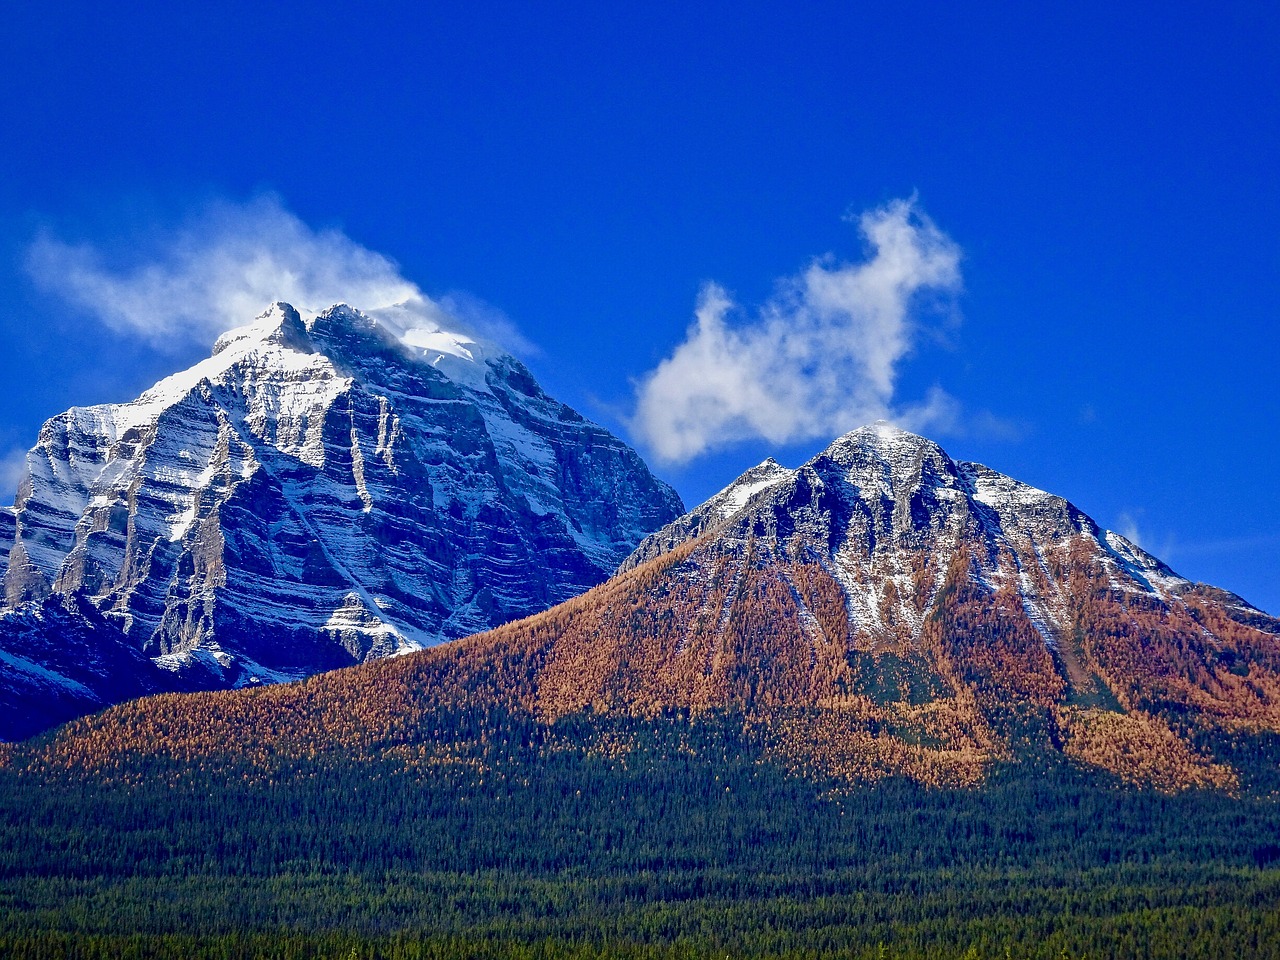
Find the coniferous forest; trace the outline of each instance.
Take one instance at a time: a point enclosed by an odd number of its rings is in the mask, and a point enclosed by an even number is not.
[[[583,711],[548,722],[504,707],[441,707],[420,718],[419,746],[452,745],[423,763],[409,736],[398,748],[269,755],[211,751],[196,762],[145,750],[119,752],[93,768],[51,760],[54,735],[8,750],[0,774],[0,955],[7,957],[280,957],[957,957],[1280,957],[1280,808],[1273,779],[1256,779],[1235,795],[1207,788],[1165,793],[1124,783],[1060,753],[1027,746],[1017,762],[995,766],[981,788],[942,788],[895,776],[864,784],[792,771],[768,758],[769,727],[734,711],[658,711],[646,717]],[[1269,753],[1257,770],[1278,769],[1280,738],[1253,739],[1247,749]]]
[[[0,956],[18,958],[685,957],[922,958],[1280,958],[1280,736],[1270,726],[1273,636],[1242,627],[1234,646],[1259,651],[1242,674],[1199,657],[1192,629],[1133,630],[1123,645],[1160,674],[1159,697],[1120,689],[1130,706],[1101,702],[1102,682],[1070,679],[1036,697],[1047,671],[1000,672],[1026,646],[1026,627],[955,588],[928,622],[923,641],[931,659],[862,654],[840,633],[821,579],[797,567],[794,593],[764,568],[738,576],[738,600],[711,656],[715,697],[663,674],[662,651],[701,651],[707,636],[680,637],[690,601],[664,572],[681,562],[687,547],[545,614],[463,642],[287,684],[220,693],[172,694],[133,701],[0,751]],[[797,595],[828,621],[845,669],[822,681],[825,660],[806,658],[786,602]],[[943,668],[983,662],[964,653],[977,641],[1010,652],[1000,662],[957,678]],[[1074,673],[1106,673],[1081,650]],[[725,576],[707,580],[717,610]],[[1078,716],[1093,718],[1082,746]],[[1251,699],[1227,696],[1245,682]],[[1253,713],[1223,714],[1243,702]]]

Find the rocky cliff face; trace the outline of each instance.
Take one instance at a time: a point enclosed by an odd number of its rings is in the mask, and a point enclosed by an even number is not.
[[[57,697],[72,689],[77,705],[93,698],[57,680],[68,675],[38,650],[55,648],[67,622],[110,647],[142,655],[144,688],[236,686],[291,678],[439,643],[549,607],[597,584],[650,532],[681,513],[680,501],[623,442],[545,394],[518,360],[469,340],[440,332],[411,346],[354,309],[339,305],[305,321],[292,307],[278,303],[254,323],[220,337],[211,358],[156,385],[133,403],[74,408],[44,424],[11,512],[0,512],[5,612],[0,618],[0,648],[10,660],[11,685]],[[119,677],[132,671],[113,657],[96,682],[74,681],[103,703],[138,692]]]

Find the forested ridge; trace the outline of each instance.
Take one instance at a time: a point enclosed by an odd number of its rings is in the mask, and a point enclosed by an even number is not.
[[[110,778],[13,759],[0,777],[0,949],[13,957],[92,956],[380,956],[880,956],[990,956],[1280,956],[1280,806],[1272,796],[1195,789],[1172,795],[1128,785],[1045,751],[995,769],[981,788],[937,788],[897,776],[853,788],[836,777],[799,776],[764,756],[770,732],[739,714],[670,712],[646,718],[578,712],[551,723],[500,709],[444,710],[431,716],[432,731],[452,729],[453,761],[426,768],[386,756],[354,764],[287,756],[200,765],[142,753],[122,757]]]

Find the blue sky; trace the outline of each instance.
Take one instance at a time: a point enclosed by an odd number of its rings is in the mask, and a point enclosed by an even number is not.
[[[1280,417],[1277,309],[1280,298],[1280,19],[1273,4],[1219,6],[1110,4],[761,4],[366,4],[356,11],[336,4],[78,5],[8,4],[0,33],[0,376],[0,457],[31,445],[42,420],[71,405],[125,399],[208,351],[208,329],[188,320],[143,332],[77,303],[55,268],[32,278],[33,243],[92,252],[104,272],[127,276],[184,241],[197,257],[205,236],[238,222],[251,232],[295,225],[304,239],[348,237],[352,248],[383,255],[428,295],[508,320],[532,346],[519,349],[547,390],[633,441],[692,504],[768,454],[794,466],[878,404],[939,440],[947,450],[1066,496],[1105,525],[1130,533],[1185,575],[1229,588],[1280,613]],[[891,258],[859,231],[898,210],[907,241],[941,238],[880,312],[850,321],[880,331],[871,347],[841,344],[807,277],[856,295]],[[695,437],[641,416],[655,369],[672,360],[737,372],[711,400],[740,402]],[[808,415],[796,420],[737,395],[755,363]],[[719,303],[720,342],[691,330],[697,308]],[[664,413],[703,410],[675,385],[651,406]]]

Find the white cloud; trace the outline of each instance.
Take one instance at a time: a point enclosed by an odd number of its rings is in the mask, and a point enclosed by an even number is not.
[[[419,293],[410,299],[387,306],[366,309],[383,327],[403,338],[412,340],[415,333],[441,329],[462,334],[481,343],[496,344],[525,356],[539,353],[539,348],[525,337],[511,320],[499,309],[468,293],[453,290],[434,300]]]
[[[441,328],[514,348],[529,347],[500,312],[460,293],[435,301],[402,275],[396,262],[357,243],[337,229],[313,229],[285,208],[278,198],[269,194],[245,204],[214,202],[176,229],[159,231],[138,245],[142,252],[120,254],[120,242],[109,248],[86,243],[68,243],[45,231],[28,248],[27,270],[40,287],[120,332],[137,334],[157,346],[196,341],[211,343],[220,332],[248,323],[271,303],[281,299],[312,315],[340,301],[377,316],[381,322],[401,333],[410,328]]]
[[[1135,517],[1127,511],[1121,513],[1118,519],[1118,528],[1117,532],[1127,540],[1140,548],[1144,548],[1144,540]]]
[[[834,435],[883,417],[917,430],[954,423],[960,414],[957,402],[938,388],[922,401],[897,408],[894,399],[899,363],[911,352],[918,329],[916,319],[927,296],[947,299],[961,290],[960,249],[918,209],[914,199],[896,201],[862,214],[857,221],[870,249],[870,257],[859,263],[835,263],[830,257],[817,260],[801,273],[780,283],[778,293],[750,319],[734,321],[738,309],[724,289],[711,282],[703,288],[687,339],[640,383],[633,427],[658,457],[668,461],[686,461],[716,446],[756,437],[781,443]]]
[[[1145,511],[1142,507],[1134,511],[1122,511],[1117,518],[1115,531],[1130,542],[1166,563],[1170,563],[1177,557],[1181,557],[1185,552],[1175,536],[1171,533],[1161,537],[1154,537],[1143,518]]]
[[[27,449],[18,447],[13,447],[0,455],[0,503],[7,505],[12,504],[16,497],[18,487],[25,475]]]

